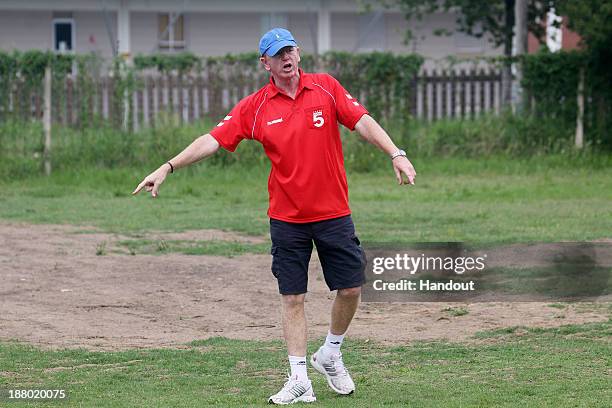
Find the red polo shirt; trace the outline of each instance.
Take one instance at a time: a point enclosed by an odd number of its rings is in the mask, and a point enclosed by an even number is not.
[[[329,74],[309,74],[300,70],[300,79],[296,97],[292,99],[277,88],[271,78],[270,83],[242,100],[230,112],[210,133],[223,148],[232,152],[243,139],[252,139],[261,142],[272,165],[268,183],[269,197],[269,217],[283,221],[301,223],[325,220],[351,214],[348,202],[348,189],[338,122],[352,130],[362,116],[368,112]]]

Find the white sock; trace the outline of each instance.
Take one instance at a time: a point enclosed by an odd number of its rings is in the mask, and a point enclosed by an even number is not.
[[[293,356],[289,355],[288,357],[290,365],[291,373],[291,378],[295,378],[300,381],[307,381],[308,379],[307,373],[306,356],[300,357],[302,356]]]
[[[330,330],[327,335],[323,348],[322,346],[322,351],[324,355],[329,356],[333,354],[339,354],[340,350],[345,334],[339,335],[332,334]]]

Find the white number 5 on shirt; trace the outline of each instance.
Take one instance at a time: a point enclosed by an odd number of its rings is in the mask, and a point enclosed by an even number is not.
[[[317,110],[313,111],[313,123],[315,127],[319,128],[323,126],[324,125],[324,121],[323,114],[322,110]]]

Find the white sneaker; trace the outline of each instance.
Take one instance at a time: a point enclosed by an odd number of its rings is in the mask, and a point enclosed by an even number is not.
[[[347,395],[353,393],[355,389],[355,385],[343,362],[341,353],[334,354],[326,358],[320,349],[312,355],[310,361],[312,366],[319,372],[325,375],[329,386],[336,392],[340,394]]]
[[[294,378],[289,378],[280,391],[276,394],[269,397],[268,402],[272,404],[284,405],[291,404],[298,402],[303,402],[308,403],[316,401],[311,381],[300,381]]]

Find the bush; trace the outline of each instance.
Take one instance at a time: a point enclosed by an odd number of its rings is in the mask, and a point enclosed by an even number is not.
[[[529,115],[520,116],[506,113],[499,116],[486,115],[474,120],[441,120],[428,125],[422,124],[414,128],[409,134],[407,145],[411,146],[422,155],[429,156],[453,156],[476,157],[498,153],[514,156],[553,153],[571,149],[573,141],[573,129],[568,128],[558,121],[542,119]]]
[[[601,72],[601,61],[593,62],[596,57],[593,50],[549,52],[545,48],[541,53],[522,55],[521,60],[524,75],[522,84],[528,98],[528,109],[531,113],[547,122],[555,122],[562,126],[574,128],[576,123],[577,111],[577,91],[581,69],[585,77],[584,92],[585,109],[584,118],[585,132],[592,143],[601,144],[609,149],[612,145],[612,138],[610,114],[612,107],[612,93],[607,82],[609,75]],[[607,64],[605,69],[609,71]]]
[[[539,118],[529,115],[520,116],[508,113],[498,116],[490,115],[471,120],[442,120],[432,123],[413,121],[407,123],[392,121],[383,124],[397,145],[407,150],[410,158],[445,157],[466,157],[479,158],[498,154],[514,157],[529,157],[554,153],[573,153],[573,129],[565,126],[561,122]],[[57,126],[53,127],[52,146],[52,164],[55,171],[86,167],[112,168],[123,167],[155,168],[178,153],[197,137],[208,132],[212,127],[211,122],[205,121],[180,127],[169,122],[165,125],[135,133],[122,132],[108,125],[80,130]],[[42,167],[42,126],[35,122],[6,122],[0,125],[0,177],[21,178],[41,173]],[[388,157],[354,133],[342,128],[342,134],[345,163],[349,170],[360,172],[376,171],[389,166]],[[232,166],[262,167],[269,164],[260,143],[243,141],[234,154],[222,150],[207,160],[207,165],[227,167]],[[587,147],[585,155],[591,150]]]

